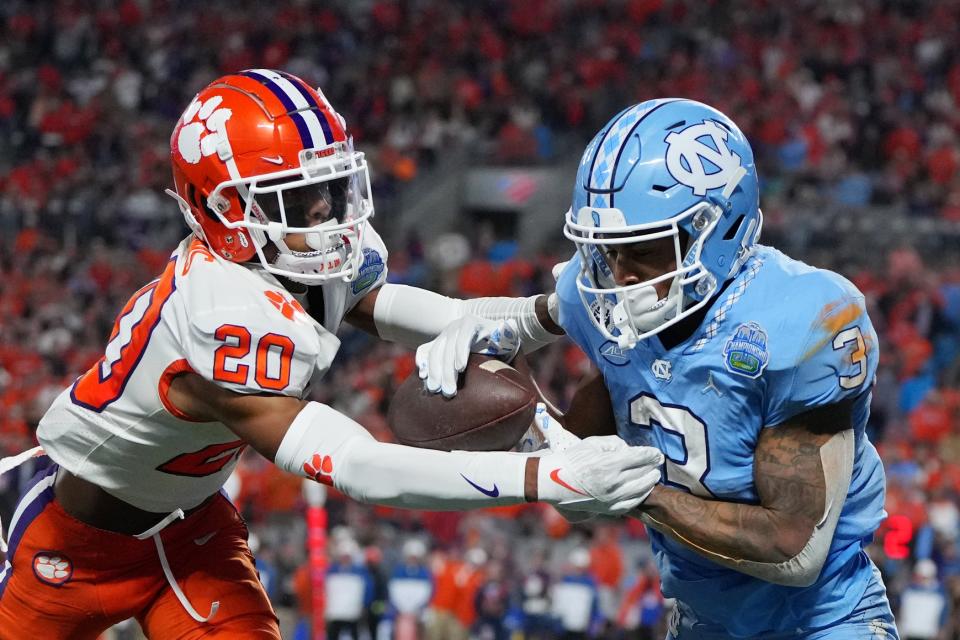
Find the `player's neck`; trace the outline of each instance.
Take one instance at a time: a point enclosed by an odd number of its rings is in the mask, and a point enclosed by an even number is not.
[[[669,351],[689,338],[697,329],[702,323],[707,314],[715,302],[724,292],[734,279],[731,278],[723,285],[711,299],[710,302],[694,313],[674,325],[668,327],[654,337],[659,339],[664,350]]]

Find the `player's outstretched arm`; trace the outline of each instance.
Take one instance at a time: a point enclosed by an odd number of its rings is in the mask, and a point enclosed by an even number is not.
[[[556,301],[555,295],[539,295],[526,298],[493,297],[462,300],[448,297],[419,288],[402,285],[385,284],[362,298],[346,317],[350,323],[386,340],[414,348],[418,347],[417,354],[418,367],[428,389],[449,396],[456,395],[456,378],[464,368],[471,352],[497,356],[509,362],[521,347],[528,354],[554,341],[564,333],[555,320],[556,310],[551,314],[551,300]]]
[[[345,317],[351,324],[375,336],[413,348],[436,337],[451,323],[466,315],[472,315],[491,320],[513,319],[527,323],[530,341],[523,346],[529,352],[565,334],[563,330],[556,322],[549,309],[549,296],[544,294],[523,298],[496,297],[465,300],[451,298],[420,288],[403,285],[385,284],[366,294]]]
[[[245,395],[226,390],[194,374],[184,374],[174,379],[167,397],[178,409],[197,420],[221,422],[282,469],[333,486],[359,501],[417,509],[456,510],[539,501],[605,514],[623,514],[636,507],[658,481],[662,455],[651,447],[631,447],[616,438],[589,438],[562,452],[549,452],[541,457],[503,452],[447,452],[427,450],[376,441],[361,425],[325,405],[280,395]]]
[[[755,452],[754,477],[760,505],[726,502],[699,497],[677,489],[658,486],[640,508],[641,519],[650,526],[720,564],[771,582],[793,586],[807,586],[815,582],[826,559],[835,529],[849,486],[853,460],[853,435],[848,404],[837,404],[810,411],[776,427],[763,429]]]

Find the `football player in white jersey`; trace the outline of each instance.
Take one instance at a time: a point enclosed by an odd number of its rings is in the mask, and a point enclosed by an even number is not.
[[[120,313],[101,359],[56,399],[39,424],[38,440],[53,464],[39,473],[21,498],[7,532],[9,551],[0,571],[0,638],[94,638],[116,622],[135,616],[150,638],[279,638],[276,617],[258,581],[242,520],[220,490],[245,446],[251,446],[285,470],[325,483],[358,500],[419,509],[467,509],[537,500],[605,513],[624,513],[637,505],[656,482],[661,455],[651,447],[629,447],[616,438],[595,438],[568,450],[539,457],[515,453],[437,452],[377,442],[359,425],[326,405],[304,399],[332,362],[340,344],[335,333],[344,319],[387,339],[414,346],[437,335],[450,321],[466,313],[515,320],[514,343],[543,344],[554,337],[537,319],[546,317],[545,299],[459,301],[409,287],[385,285],[387,251],[369,222],[373,212],[365,155],[354,150],[342,119],[319,92],[290,74],[257,68],[219,78],[196,95],[177,123],[170,141],[176,200],[192,232],[174,252],[161,275],[135,293]]]

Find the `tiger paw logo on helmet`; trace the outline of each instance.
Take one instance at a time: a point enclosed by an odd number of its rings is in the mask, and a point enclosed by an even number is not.
[[[73,568],[72,562],[64,555],[53,551],[41,551],[34,556],[33,561],[33,569],[36,576],[40,581],[55,586],[61,586],[72,578]]]
[[[215,95],[204,102],[196,99],[189,105],[182,117],[184,125],[180,130],[177,139],[177,150],[186,162],[193,164],[199,163],[202,158],[212,155],[218,151],[222,144],[228,144],[225,125],[232,115],[232,111],[227,108],[218,108],[224,98],[219,95]]]

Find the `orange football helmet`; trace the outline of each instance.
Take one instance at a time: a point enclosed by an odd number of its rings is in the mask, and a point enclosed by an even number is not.
[[[177,200],[189,227],[219,256],[234,262],[249,262],[256,254],[266,271],[311,285],[337,278],[348,282],[357,276],[363,259],[361,245],[366,222],[374,213],[365,154],[354,150],[343,119],[321,93],[291,74],[256,68],[220,77],[199,92],[181,116],[171,136],[171,154],[175,191],[166,192]],[[310,251],[294,251],[284,240],[291,234],[302,234]]]

